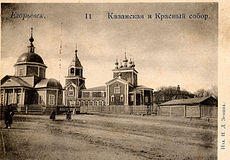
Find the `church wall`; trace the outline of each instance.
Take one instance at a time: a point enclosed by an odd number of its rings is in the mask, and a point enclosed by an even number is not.
[[[57,91],[55,90],[51,90],[47,89],[46,102],[48,106],[53,106],[57,105]]]
[[[121,76],[121,78],[131,83],[132,81],[132,72],[124,72],[118,73],[120,72],[116,72],[113,74],[113,78],[119,77],[119,73]]]
[[[109,85],[109,104],[114,105],[123,105],[125,101],[127,94],[126,96],[125,88],[125,84],[118,82],[114,82],[113,84]],[[117,89],[115,89],[116,87],[121,89],[120,90],[119,92],[114,91]],[[122,98],[123,100],[121,101],[121,97],[123,94],[123,98]],[[112,98],[113,97],[115,98]]]
[[[24,104],[33,104],[34,98],[33,99],[34,94],[32,90],[25,90],[25,95]]]
[[[45,69],[40,67],[39,70],[39,77],[44,78],[45,78]]]
[[[38,96],[38,104],[42,105],[46,105],[47,104],[46,99],[46,90],[44,89],[42,90],[37,90]]]
[[[64,91],[60,90],[58,92],[58,104],[56,105],[62,105],[63,103],[63,92]]]
[[[134,80],[133,85],[136,86],[138,85],[137,80],[138,80],[137,75],[136,73],[132,73],[134,74],[133,79],[134,77],[133,82]]]

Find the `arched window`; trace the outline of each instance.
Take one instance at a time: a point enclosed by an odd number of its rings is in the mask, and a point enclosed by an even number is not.
[[[111,102],[114,102],[114,95],[112,95],[111,98]]]
[[[123,95],[120,95],[120,102],[123,102],[124,98],[123,100]]]
[[[68,90],[68,96],[74,96],[74,89],[76,89],[72,86],[70,86]]]
[[[50,94],[49,97],[49,105],[55,105],[55,95]]]

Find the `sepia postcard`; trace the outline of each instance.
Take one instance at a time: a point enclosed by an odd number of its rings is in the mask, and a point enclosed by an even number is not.
[[[42,159],[52,160],[56,159],[85,160],[142,160],[146,159],[161,160],[228,160],[230,141],[229,137],[230,75],[229,45],[230,37],[229,4],[223,1],[193,1],[189,2],[179,1],[166,2],[154,1],[139,2],[135,1],[129,1],[111,2],[107,1],[89,2],[61,1],[51,2],[27,1],[23,2],[15,1],[1,1],[1,44],[0,73],[1,83],[0,88],[1,94],[0,117],[0,159],[12,160],[17,159]]]

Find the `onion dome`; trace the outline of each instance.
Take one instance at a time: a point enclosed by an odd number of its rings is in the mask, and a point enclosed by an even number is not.
[[[58,80],[52,78],[50,79],[43,79],[38,83],[35,85],[35,88],[49,88],[62,89],[62,85],[61,84]]]

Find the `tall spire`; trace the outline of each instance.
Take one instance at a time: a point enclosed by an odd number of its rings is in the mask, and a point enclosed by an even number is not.
[[[35,48],[33,44],[34,40],[33,35],[33,28],[31,26],[31,36],[29,40],[30,42],[30,46],[28,46],[29,50],[30,53],[34,53],[34,50]]]

